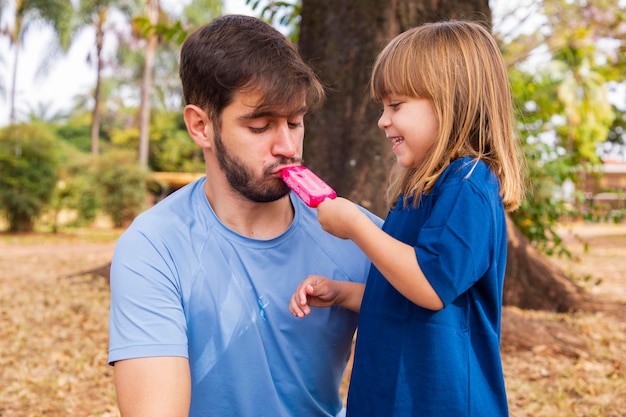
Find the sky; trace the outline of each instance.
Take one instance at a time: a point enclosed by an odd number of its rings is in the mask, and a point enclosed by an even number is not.
[[[41,30],[34,30],[29,33],[24,41],[19,60],[17,94],[17,111],[26,114],[44,105],[48,116],[62,112],[71,108],[73,98],[94,88],[96,75],[95,69],[86,63],[86,58],[93,45],[93,35],[86,33],[71,48],[67,56],[58,60],[52,67],[46,76],[38,77],[35,75],[45,53],[47,41],[52,35],[48,28]],[[9,93],[13,64],[13,54],[6,36],[1,36],[0,41],[0,86],[4,86],[5,94],[0,94],[0,127],[7,125],[9,121]],[[224,13],[255,14],[247,5],[245,0],[224,0]],[[505,0],[492,3],[494,15],[506,15],[514,2],[522,2],[525,0]],[[618,99],[614,100],[626,106],[626,83],[613,84],[613,90],[610,94]],[[174,11],[190,0],[161,0],[162,7],[167,11]],[[16,0],[8,0],[11,5]],[[517,13],[520,9],[513,7]]]
[[[47,114],[52,115],[71,108],[72,99],[77,95],[91,90],[95,84],[96,70],[86,62],[86,57],[93,44],[93,37],[85,35],[78,39],[72,47],[66,57],[59,59],[51,68],[46,76],[36,77],[47,42],[51,35],[47,28],[30,32],[24,41],[18,63],[17,98],[17,110],[28,113],[30,109],[37,109],[41,104],[47,108]],[[11,87],[11,78],[14,59],[14,55],[9,46],[8,40],[3,35],[0,39],[0,81],[5,90],[5,94],[0,96],[0,127],[8,125],[10,113],[9,91]],[[224,13],[255,14],[246,4],[245,0],[224,0]],[[182,2],[178,0],[161,0],[162,7],[167,10],[173,7],[180,7]]]
[[[36,76],[46,50],[46,45],[51,37],[51,31],[46,27],[41,30],[34,30],[29,33],[23,43],[19,59],[16,106],[18,113],[18,120],[22,120],[31,110],[41,114],[38,108],[43,107],[48,117],[66,111],[72,107],[72,100],[78,95],[90,91],[94,88],[96,75],[94,67],[86,63],[86,57],[93,48],[93,32],[87,32],[74,43],[66,56],[57,60],[45,76]],[[5,36],[0,38],[0,86],[4,86],[5,94],[0,94],[0,127],[9,124],[10,103],[9,93],[11,82],[14,55]],[[246,0],[223,0],[225,13],[255,14],[246,4]],[[190,0],[161,0],[162,7],[167,11],[175,11]],[[515,4],[526,0],[493,1],[494,13],[502,13],[499,8],[510,9]],[[107,44],[111,45],[105,37],[105,54]],[[9,0],[10,6],[17,0]]]

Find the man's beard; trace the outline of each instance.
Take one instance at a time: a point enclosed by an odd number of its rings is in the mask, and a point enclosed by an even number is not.
[[[219,165],[232,189],[240,195],[250,201],[262,203],[275,201],[285,196],[290,190],[282,180],[271,176],[272,171],[280,164],[294,164],[299,162],[299,159],[293,158],[283,158],[275,164],[265,169],[263,174],[264,178],[256,180],[246,165],[235,156],[229,153],[223,143],[220,132],[216,129],[214,132],[214,140],[216,154]],[[265,176],[270,179],[265,181]]]

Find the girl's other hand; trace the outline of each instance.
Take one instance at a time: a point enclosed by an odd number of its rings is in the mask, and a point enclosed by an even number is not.
[[[290,300],[289,307],[290,313],[299,318],[303,318],[311,313],[311,307],[323,308],[332,306],[335,302],[339,292],[335,281],[322,276],[310,275],[300,283]]]

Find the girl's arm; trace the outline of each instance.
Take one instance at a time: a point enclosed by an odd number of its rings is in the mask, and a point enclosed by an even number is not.
[[[329,307],[333,305],[339,305],[355,312],[359,312],[364,291],[365,284],[346,281],[335,281],[321,276],[311,275],[302,281],[296,290],[290,301],[289,306],[290,312],[295,316],[299,318],[303,318],[311,313],[311,307]]]
[[[318,220],[326,231],[340,238],[353,240],[394,288],[412,302],[424,308],[432,310],[440,310],[445,306],[421,270],[413,247],[402,242],[392,237],[380,229],[350,201],[339,197],[333,200],[327,199],[318,206]]]

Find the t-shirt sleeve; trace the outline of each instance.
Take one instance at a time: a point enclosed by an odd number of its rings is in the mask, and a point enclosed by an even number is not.
[[[446,185],[438,194],[432,209],[432,214],[421,229],[415,250],[419,265],[426,277],[445,305],[450,303],[461,294],[468,290],[473,284],[481,278],[489,266],[492,241],[493,217],[490,205],[485,195],[470,182],[459,179]]]
[[[152,243],[141,233],[135,230],[129,230],[121,237],[116,246],[111,267],[111,290],[109,356],[108,360],[111,364],[118,360],[144,357],[167,356],[177,356],[188,357],[186,327],[180,287],[168,252]]]

